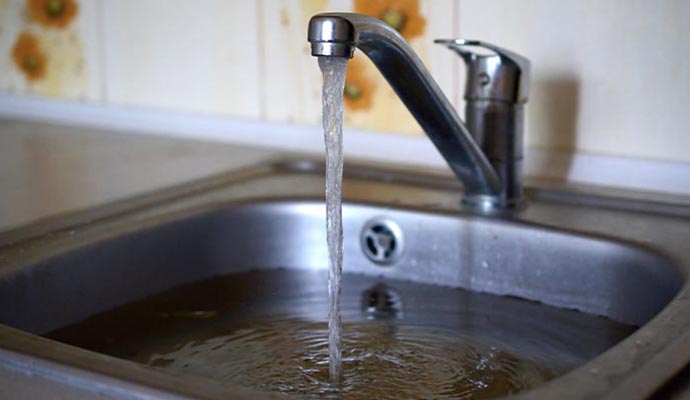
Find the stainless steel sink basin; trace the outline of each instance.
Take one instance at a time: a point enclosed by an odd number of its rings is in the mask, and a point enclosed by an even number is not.
[[[516,297],[610,318],[642,328],[601,355],[561,377],[518,396],[541,398],[645,398],[657,392],[690,362],[690,308],[686,283],[690,262],[690,206],[681,199],[671,201],[635,194],[587,189],[532,187],[527,192],[529,207],[515,216],[499,218],[475,216],[460,209],[460,189],[453,179],[441,174],[423,174],[347,163],[344,186],[345,271]],[[5,383],[0,395],[29,390],[36,397],[60,393],[66,396],[102,395],[106,398],[183,397],[206,398],[254,398],[270,395],[185,375],[173,376],[141,365],[58,343],[39,336],[103,311],[187,283],[222,274],[275,269],[321,270],[327,268],[323,195],[323,170],[320,162],[288,161],[266,164],[14,230],[0,236],[0,328],[0,383]],[[394,236],[394,245],[383,249],[367,241],[367,229],[387,230]]]

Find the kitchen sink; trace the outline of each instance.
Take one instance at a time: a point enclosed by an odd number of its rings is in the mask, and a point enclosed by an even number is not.
[[[639,328],[625,338],[601,340],[598,349],[566,374],[517,395],[527,398],[646,398],[658,393],[690,363],[690,307],[686,282],[690,264],[690,204],[686,199],[585,187],[566,187],[535,182],[526,189],[528,207],[517,213],[498,217],[477,215],[461,209],[461,186],[448,174],[416,171],[361,163],[346,163],[343,189],[344,271],[349,274],[412,284],[425,284],[520,299],[600,317]],[[101,396],[105,398],[256,398],[274,395],[194,376],[166,373],[161,370],[50,340],[43,335],[111,309],[184,285],[221,275],[251,274],[259,271],[304,276],[327,269],[323,165],[313,160],[284,160],[263,164],[16,229],[0,235],[0,323],[0,395],[30,391],[35,397]],[[473,310],[478,315],[492,308],[484,305]],[[376,235],[386,235],[383,245],[375,241]]]

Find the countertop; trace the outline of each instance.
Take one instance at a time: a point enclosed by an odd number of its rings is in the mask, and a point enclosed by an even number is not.
[[[234,144],[153,135],[149,133],[90,128],[6,119],[0,118],[0,232],[28,224],[40,219],[104,204],[254,164],[265,160],[288,156],[299,157],[299,153],[275,149],[250,147]],[[606,187],[606,194],[626,198],[685,205],[690,202],[690,197],[684,195]],[[587,191],[598,187],[545,177],[525,176],[525,186],[568,187],[570,191]],[[441,169],[425,166],[428,170],[453,176],[447,167]],[[358,159],[346,155],[346,159],[354,161]],[[387,161],[375,161],[378,165]]]
[[[0,119],[0,231],[18,227],[40,219],[99,205],[229,170],[243,167],[278,155],[274,151],[192,140],[132,134],[120,132]]]

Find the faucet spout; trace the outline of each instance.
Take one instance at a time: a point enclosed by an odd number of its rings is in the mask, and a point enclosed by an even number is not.
[[[323,13],[311,18],[308,31],[308,38],[313,56],[336,57],[352,57],[355,47],[363,51],[377,67],[441,154],[457,177],[463,182],[465,192],[464,201],[466,205],[481,208],[501,206],[495,203],[501,198],[501,182],[499,176],[466,127],[451,104],[414,51],[398,32],[385,23],[375,18],[353,13]]]

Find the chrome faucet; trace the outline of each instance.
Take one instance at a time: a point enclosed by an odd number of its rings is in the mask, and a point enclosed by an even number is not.
[[[355,48],[362,50],[377,67],[442,155],[452,170],[463,183],[464,189],[463,202],[467,208],[483,212],[494,212],[519,208],[523,204],[522,173],[524,104],[527,100],[529,81],[529,60],[507,50],[482,42],[457,39],[435,41],[450,48],[462,56],[468,66],[466,118],[468,129],[414,51],[398,32],[382,21],[368,16],[350,13],[325,13],[313,16],[309,22],[308,36],[313,56],[352,58]],[[491,50],[494,54],[484,55],[471,52],[467,47],[478,46]]]

